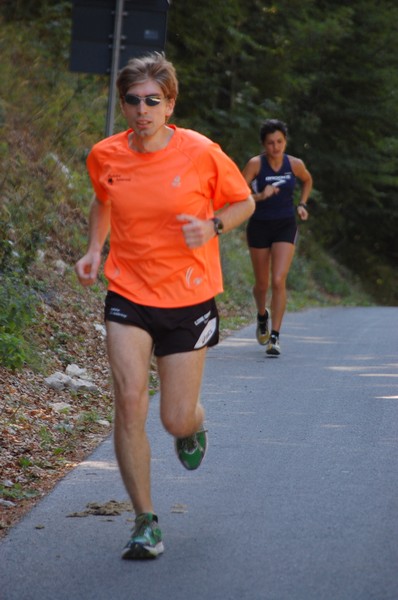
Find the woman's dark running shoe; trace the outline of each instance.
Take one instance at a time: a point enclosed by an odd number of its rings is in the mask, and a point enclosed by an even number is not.
[[[270,335],[268,323],[269,317],[269,313],[267,309],[266,309],[264,317],[257,316],[257,321],[256,336],[257,340],[260,345],[266,345],[269,339]]]
[[[279,338],[273,335],[271,335],[269,339],[268,344],[266,350],[266,354],[270,356],[279,356],[281,353]]]

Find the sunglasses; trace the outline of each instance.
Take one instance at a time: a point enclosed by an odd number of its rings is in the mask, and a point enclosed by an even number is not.
[[[152,95],[142,97],[130,94],[127,94],[124,98],[125,102],[130,105],[135,106],[141,105],[140,104],[143,100],[148,107],[153,107],[159,105],[162,100],[160,97]]]

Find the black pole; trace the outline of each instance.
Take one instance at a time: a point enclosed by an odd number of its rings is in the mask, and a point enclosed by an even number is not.
[[[110,78],[110,84],[107,115],[105,136],[107,137],[113,134],[115,109],[116,103],[116,83],[118,71],[120,53],[121,39],[122,23],[124,7],[124,0],[116,0],[115,22],[114,26],[113,41],[112,60]]]

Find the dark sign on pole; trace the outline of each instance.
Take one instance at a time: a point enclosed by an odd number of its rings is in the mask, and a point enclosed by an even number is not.
[[[168,0],[73,0],[72,23],[72,38],[70,62],[70,70],[78,72],[104,74],[110,74],[110,88],[105,136],[112,135],[115,108],[116,104],[115,84],[118,70],[126,64],[130,58],[142,55],[151,51],[164,51],[166,39]]]
[[[115,42],[114,38],[116,5],[116,0],[73,0],[72,21],[72,40],[70,62],[70,71],[103,74],[110,73],[112,64],[112,53]],[[118,69],[124,66],[130,58],[144,54],[150,51],[164,51],[166,41],[168,0],[124,0],[121,28],[120,51]]]

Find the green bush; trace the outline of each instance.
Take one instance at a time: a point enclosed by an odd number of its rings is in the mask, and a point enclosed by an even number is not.
[[[27,356],[24,346],[25,346],[24,340],[14,335],[7,333],[0,327],[0,364],[5,367],[14,370],[22,368],[26,360]]]
[[[21,368],[31,355],[32,349],[31,340],[24,339],[29,326],[34,322],[37,303],[37,299],[34,293],[26,286],[14,277],[2,275],[0,277],[0,364],[13,370]]]

